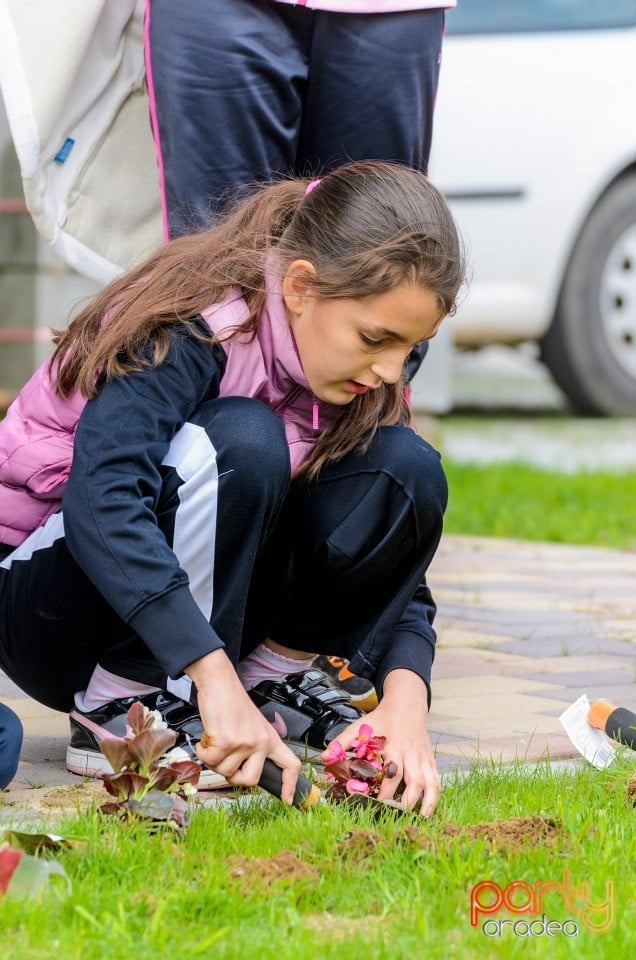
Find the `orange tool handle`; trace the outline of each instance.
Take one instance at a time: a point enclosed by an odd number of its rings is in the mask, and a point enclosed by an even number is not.
[[[636,713],[622,707],[618,707],[610,701],[605,699],[599,699],[591,705],[588,715],[588,721],[590,725],[605,732],[607,736],[619,743],[623,744],[636,751]]]

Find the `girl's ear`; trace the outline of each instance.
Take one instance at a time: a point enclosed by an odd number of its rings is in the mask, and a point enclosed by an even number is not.
[[[299,259],[292,262],[288,268],[283,278],[282,289],[285,305],[291,317],[297,317],[302,311],[307,299],[311,294],[311,282],[317,275],[315,267],[309,260]]]

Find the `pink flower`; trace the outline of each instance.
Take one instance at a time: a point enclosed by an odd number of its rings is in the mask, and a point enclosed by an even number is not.
[[[347,755],[340,743],[337,740],[333,740],[328,746],[324,754],[324,762],[330,764],[340,762],[347,759]]]
[[[358,759],[366,759],[370,761],[376,760],[381,753],[383,747],[385,742],[386,737],[374,737],[372,727],[368,724],[362,724],[359,729],[358,735],[352,742],[352,747]]]
[[[366,746],[373,733],[372,727],[368,724],[362,724],[359,729],[357,737],[352,742],[351,746],[358,758],[363,758],[366,751]]]
[[[356,793],[368,795],[371,788],[369,783],[361,780],[353,779],[349,779],[345,786],[348,793],[352,794]]]

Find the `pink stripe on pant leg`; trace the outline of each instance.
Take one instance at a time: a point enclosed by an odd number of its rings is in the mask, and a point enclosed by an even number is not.
[[[144,53],[149,100],[151,123],[156,150],[159,177],[164,243],[170,240],[169,231],[165,182],[165,171],[161,149],[160,134],[150,54],[150,34],[151,0],[146,0],[144,24]]]

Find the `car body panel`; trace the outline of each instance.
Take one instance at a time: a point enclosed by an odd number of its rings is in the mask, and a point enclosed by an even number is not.
[[[449,198],[468,251],[470,286],[453,321],[455,343],[470,347],[493,342],[510,343],[539,338],[550,325],[567,262],[585,220],[607,187],[626,169],[636,163],[636,126],[633,107],[636,102],[636,28],[621,29],[446,36],[430,168],[431,178]]]

